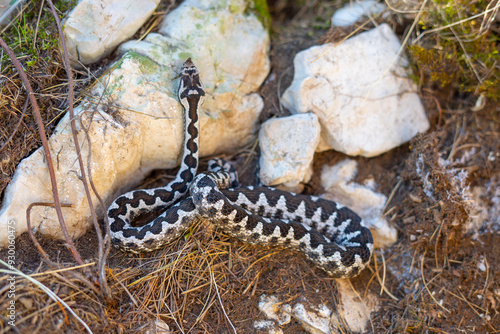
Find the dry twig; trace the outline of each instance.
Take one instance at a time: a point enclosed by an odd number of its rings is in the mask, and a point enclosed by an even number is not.
[[[104,246],[102,238],[102,233],[99,227],[95,210],[92,200],[83,161],[80,150],[75,121],[75,117],[73,107],[74,101],[73,78],[72,71],[69,60],[68,52],[66,46],[66,42],[63,33],[60,20],[55,10],[52,0],[47,0],[50,7],[56,23],[60,37],[61,44],[63,51],[63,63],[68,76],[68,86],[69,90],[68,95],[68,101],[70,117],[70,121],[74,143],[81,174],[81,180],[84,188],[92,219],[97,235],[99,241],[98,245],[99,249],[99,284],[102,288],[105,295],[110,297],[110,293],[105,274],[105,264],[106,258],[104,255]],[[106,247],[109,249],[109,242]]]

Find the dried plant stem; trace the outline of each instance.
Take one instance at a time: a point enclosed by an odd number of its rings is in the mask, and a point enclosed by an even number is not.
[[[36,203],[31,203],[26,210],[26,219],[28,231],[28,233],[34,244],[48,265],[54,268],[57,267],[56,263],[52,262],[46,253],[41,246],[34,234],[31,225],[30,217],[31,209],[35,206],[42,206],[55,207],[55,203],[53,203],[34,202]],[[68,204],[61,204],[61,207],[71,207],[74,205]]]
[[[81,180],[84,188],[92,219],[95,228],[99,243],[99,285],[102,287],[105,294],[109,296],[109,290],[104,270],[106,258],[104,255],[102,235],[97,219],[97,217],[90,192],[89,186],[82,157],[75,123],[75,119],[73,105],[74,101],[73,78],[64,36],[63,33],[60,20],[55,10],[52,0],[47,0],[50,7],[56,23],[60,37],[61,44],[63,51],[62,55],[64,60],[63,63],[68,76],[68,86],[69,90],[68,95],[68,101],[72,134],[80,170],[81,174]]]
[[[423,252],[421,263],[421,275],[423,284],[430,297],[432,298],[435,303],[445,311],[450,314],[450,310],[449,310],[438,302],[434,296],[431,292],[428,287],[428,284],[425,279],[424,272],[424,263],[426,252],[426,251]]]
[[[420,34],[412,43],[413,44],[417,43],[422,37],[428,34],[439,31],[459,25],[467,21],[473,20],[479,17],[484,16],[489,13],[494,11],[498,11],[500,7],[500,0],[494,7],[484,11],[484,12],[477,14],[453,23],[443,26],[432,29],[427,30]]]
[[[210,264],[208,264],[209,266],[209,271],[211,280],[215,288],[215,291],[219,302],[223,313],[229,323],[235,334],[237,333],[235,328],[228,316],[224,308],[218,289],[217,285],[212,269],[210,268]]]

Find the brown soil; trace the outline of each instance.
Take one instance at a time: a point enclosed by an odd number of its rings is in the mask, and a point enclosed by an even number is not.
[[[428,132],[417,136],[409,143],[375,158],[354,158],[359,164],[358,183],[370,177],[375,179],[379,192],[391,197],[385,211],[386,218],[398,229],[398,242],[390,248],[376,251],[370,267],[351,281],[360,296],[372,293],[379,296],[379,309],[370,316],[369,332],[378,333],[500,333],[500,229],[499,225],[500,143],[500,106],[490,100],[481,108],[475,108],[477,97],[438,87],[422,79],[420,93],[432,125]],[[26,233],[16,239],[18,268],[27,274],[44,273],[33,277],[61,297],[95,333],[144,333],[156,318],[166,322],[174,333],[231,333],[233,324],[238,333],[258,333],[253,321],[266,319],[257,306],[261,294],[274,295],[288,304],[304,299],[333,308],[339,303],[336,281],[314,267],[302,256],[292,252],[246,245],[223,234],[204,222],[199,222],[185,237],[154,253],[137,256],[112,249],[107,260],[106,274],[109,290],[106,295],[103,286],[95,285],[84,269],[78,269],[64,242],[37,236],[48,257],[67,271],[55,271],[47,266]],[[302,6],[276,0],[271,6],[273,18],[271,56],[272,72],[260,91],[266,104],[260,121],[290,114],[280,106],[278,98],[293,79],[293,58],[297,52],[326,40],[339,41],[354,30],[326,30],[324,23],[339,6],[340,0],[330,4],[307,3]],[[24,279],[16,278],[16,328],[9,327],[6,311],[0,311],[0,332],[43,333],[82,333],[86,330],[69,312],[36,286]],[[58,53],[50,53],[51,59],[27,70],[35,92],[50,92],[37,96],[46,130],[50,133],[65,107],[67,89],[57,85],[66,81]],[[2,173],[0,193],[10,180],[17,163],[40,145],[33,116],[30,106],[17,131],[0,154]],[[26,97],[15,71],[4,71],[4,95],[9,101],[0,104],[0,145],[6,142],[18,122]],[[254,184],[258,151],[251,145],[229,158],[235,162],[243,184]],[[304,191],[310,194],[321,194],[319,172],[324,164],[332,165],[347,157],[341,153],[330,151],[315,155],[315,175]],[[98,235],[92,230],[75,242],[78,252],[87,263],[98,262]],[[176,171],[155,171],[144,183],[145,188],[165,184]],[[10,301],[6,274],[0,277],[0,310],[6,310]],[[393,14],[392,26],[401,34],[411,22]],[[300,323],[294,320],[281,328],[286,333],[306,333]],[[92,81],[85,74],[76,72],[80,89]],[[474,217],[481,217],[482,226],[473,228]],[[96,73],[105,66],[103,62],[90,69]],[[90,265],[92,275],[97,276],[97,265]],[[338,332],[352,333],[344,324]],[[7,259],[8,253],[3,249],[0,259]],[[145,27],[155,24],[156,16]],[[167,4],[162,4],[161,10],[167,11]],[[364,30],[373,28],[369,23]]]

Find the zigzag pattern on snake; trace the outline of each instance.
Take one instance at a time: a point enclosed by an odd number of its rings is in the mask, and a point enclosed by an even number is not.
[[[198,216],[210,221],[226,233],[248,243],[263,245],[278,246],[300,251],[318,267],[334,277],[344,278],[356,276],[369,262],[373,249],[373,240],[369,229],[365,227],[359,216],[349,209],[337,203],[316,197],[290,193],[266,187],[229,188],[238,186],[235,173],[227,163],[219,162],[211,162],[211,171],[196,175],[198,164],[198,108],[202,103],[205,93],[196,67],[189,58],[182,66],[178,96],[184,110],[184,150],[181,165],[175,179],[164,187],[129,192],[115,199],[108,210],[112,241],[114,245],[125,250],[137,253],[158,249],[181,235],[190,227]],[[166,209],[163,213],[146,225],[139,227],[132,226],[131,222],[140,215]],[[179,201],[189,190],[191,196]]]

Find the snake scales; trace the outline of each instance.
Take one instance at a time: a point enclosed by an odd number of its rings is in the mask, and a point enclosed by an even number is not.
[[[174,180],[165,186],[152,189],[130,191],[115,199],[108,209],[108,215],[113,245],[125,250],[137,253],[154,250],[168,243],[179,236],[189,228],[197,216],[207,219],[228,234],[248,243],[263,245],[279,246],[300,251],[318,267],[334,277],[344,278],[356,276],[369,262],[373,249],[372,235],[359,216],[349,209],[337,203],[316,197],[290,193],[267,187],[251,187],[230,189],[229,186],[236,186],[235,173],[224,163],[212,163],[212,171],[196,175],[198,164],[198,109],[206,95],[197,69],[189,57],[184,63],[181,71],[178,97],[184,109],[184,150],[180,168]],[[147,225],[135,228],[130,222],[148,212],[166,210]],[[191,196],[180,200],[189,191]]]

